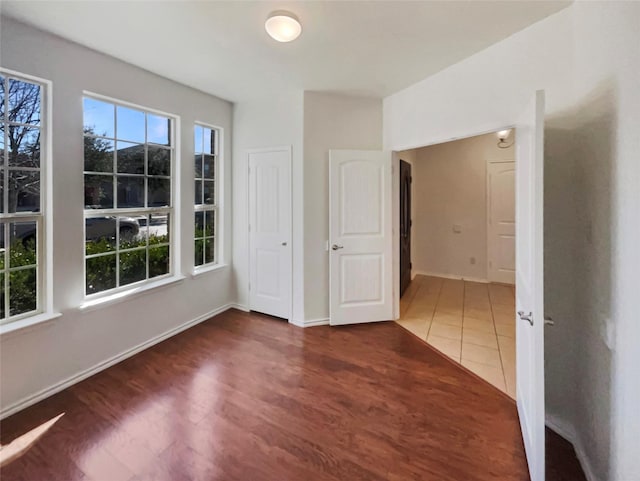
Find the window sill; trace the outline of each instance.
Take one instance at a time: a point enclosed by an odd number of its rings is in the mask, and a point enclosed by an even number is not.
[[[7,338],[11,337],[15,334],[28,332],[34,328],[44,325],[52,321],[61,316],[61,313],[53,312],[46,312],[4,324],[0,326],[0,336],[3,340]]]
[[[182,282],[186,277],[182,275],[177,275],[153,282],[137,287],[94,299],[87,300],[78,308],[80,311],[87,312],[121,302],[129,300],[145,293],[148,291],[175,284]]]
[[[217,264],[194,269],[194,270],[191,275],[194,278],[199,276],[203,274],[219,270],[226,268],[229,264]]]

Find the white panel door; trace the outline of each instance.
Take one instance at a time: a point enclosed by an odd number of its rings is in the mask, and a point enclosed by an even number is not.
[[[283,318],[289,319],[291,314],[291,284],[292,268],[291,245],[291,149],[287,147],[254,151],[249,151],[249,175],[250,287],[250,309],[256,311]]]
[[[331,150],[330,155],[330,325],[337,325],[392,320],[392,207],[391,152],[340,150]]]
[[[544,368],[543,223],[543,140],[544,118],[544,91],[537,91],[516,127],[516,335],[516,389],[517,405],[530,474],[532,481],[545,481],[545,413]]]
[[[489,281],[510,284],[515,284],[515,162],[489,162],[487,168],[488,206],[487,212],[488,222],[488,239],[489,267],[488,277]]]

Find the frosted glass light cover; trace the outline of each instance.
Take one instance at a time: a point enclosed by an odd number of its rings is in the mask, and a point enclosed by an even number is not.
[[[265,23],[265,28],[268,34],[277,41],[282,42],[289,42],[296,39],[301,34],[302,28],[300,23],[294,15],[287,12],[276,12],[267,19]]]

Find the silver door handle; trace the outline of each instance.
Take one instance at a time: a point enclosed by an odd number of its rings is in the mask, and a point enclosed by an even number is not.
[[[343,249],[343,246],[335,244],[332,245],[332,250],[337,251],[335,250]]]
[[[530,323],[531,327],[532,326],[534,325],[533,320],[533,316],[531,311],[529,314],[525,315],[524,311],[518,311],[518,314],[521,320],[524,320]]]
[[[287,242],[285,241],[286,242],[282,242],[281,245],[283,246],[287,246]]]

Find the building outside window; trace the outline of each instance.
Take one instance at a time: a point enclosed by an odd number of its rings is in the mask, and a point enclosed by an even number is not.
[[[196,123],[194,136],[195,166],[195,230],[194,234],[195,242],[195,254],[194,263],[195,267],[216,265],[219,261],[217,225],[219,211],[217,178],[219,163],[219,143],[220,131],[216,128]]]
[[[0,312],[0,323],[10,322],[42,312],[44,304],[44,261],[45,197],[43,189],[47,160],[46,104],[44,100],[48,90],[46,85],[0,69]]]
[[[84,103],[85,290],[88,296],[172,275],[173,240],[170,233],[174,211],[172,199],[175,152],[175,139],[176,117],[91,96],[85,96]]]

